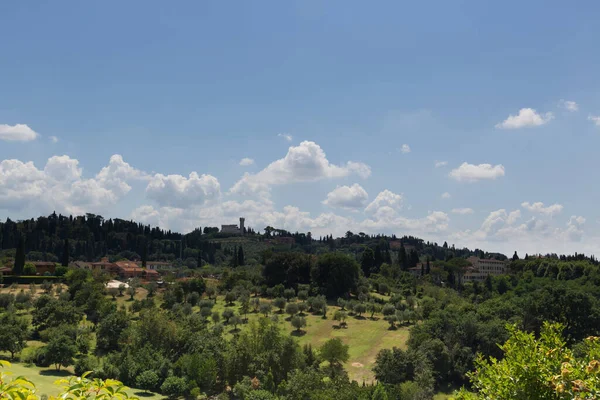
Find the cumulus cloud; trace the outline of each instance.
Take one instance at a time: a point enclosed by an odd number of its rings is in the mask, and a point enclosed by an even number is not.
[[[52,143],[58,143],[59,140],[57,136],[50,136],[49,138]]]
[[[567,228],[565,234],[568,239],[572,241],[581,241],[583,234],[583,227],[586,221],[585,217],[579,216],[571,216],[567,224]]]
[[[383,207],[387,207],[393,210],[396,210],[402,208],[403,202],[403,198],[402,194],[397,194],[390,191],[386,189],[378,194],[374,200],[365,208],[365,212],[370,213],[375,213]]]
[[[588,115],[588,120],[593,122],[595,125],[600,127],[600,116],[596,116],[590,115],[589,117]]]
[[[240,166],[249,166],[254,164],[254,160],[250,158],[242,158],[239,163]]]
[[[328,194],[326,199],[322,203],[332,207],[337,207],[351,209],[361,208],[365,206],[368,200],[368,193],[360,185],[355,183],[351,186],[339,186]]]
[[[463,215],[472,214],[473,214],[474,210],[471,208],[453,208],[451,212],[455,214]]]
[[[187,178],[181,175],[171,175],[155,174],[150,180],[146,188],[146,193],[147,197],[155,201],[161,206],[168,206],[182,208],[189,207],[193,205],[200,205],[220,197],[220,185],[218,180],[213,176],[204,174],[200,175],[196,172],[191,172]]]
[[[539,114],[534,109],[530,108],[522,108],[517,115],[510,115],[507,119],[500,123],[496,124],[495,128],[504,129],[517,129],[527,127],[540,126],[545,124],[552,120],[555,116],[550,112],[548,112],[543,115]]]
[[[229,191],[234,194],[268,196],[270,186],[301,182],[311,182],[326,179],[340,178],[355,174],[366,179],[371,173],[370,167],[363,163],[350,161],[343,165],[335,165],[328,160],[324,151],[319,145],[311,141],[305,141],[296,146],[289,147],[288,152],[284,158],[274,161],[263,170],[255,174],[245,174]]]
[[[563,206],[559,204],[553,204],[545,207],[543,202],[536,202],[532,204],[528,202],[523,202],[521,205],[523,208],[529,211],[546,215],[553,216],[558,214],[563,210]]]
[[[570,101],[562,99],[561,99],[559,103],[560,107],[565,109],[571,112],[575,112],[578,111],[579,107],[579,105],[574,101]]]
[[[494,166],[490,164],[483,164],[475,165],[464,162],[457,168],[452,170],[449,174],[450,177],[458,181],[471,182],[475,182],[481,180],[494,180],[505,175],[505,170],[503,165],[499,164]]]
[[[434,164],[436,168],[438,168],[446,166],[448,164],[447,161],[435,161],[435,164]]]
[[[444,192],[441,196],[442,199],[447,199],[451,198],[451,194],[448,192]]]
[[[56,210],[60,212],[71,213],[98,212],[104,210],[113,205],[132,188],[126,182],[135,179],[140,179],[144,174],[125,163],[120,155],[116,155],[112,157],[107,167],[103,168],[94,178],[85,179],[82,175],[82,169],[79,165],[79,161],[65,155],[50,157],[41,171],[31,162],[23,162],[19,160],[3,160],[0,164],[0,185],[3,189],[0,193],[0,209],[17,211],[30,210],[36,213],[44,213]]]
[[[411,149],[409,145],[407,144],[403,144],[400,149],[401,153],[406,154],[411,152]]]
[[[287,141],[291,142],[293,140],[293,136],[290,134],[284,133],[280,133],[276,136],[283,138]]]
[[[14,125],[0,124],[0,140],[9,141],[19,141],[23,142],[32,141],[36,139],[40,135],[37,133],[26,124],[18,124]]]

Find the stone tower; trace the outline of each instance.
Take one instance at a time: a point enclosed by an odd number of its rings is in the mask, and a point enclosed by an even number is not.
[[[241,217],[239,218],[240,222],[239,227],[241,236],[242,235],[244,235],[244,228],[245,218]]]

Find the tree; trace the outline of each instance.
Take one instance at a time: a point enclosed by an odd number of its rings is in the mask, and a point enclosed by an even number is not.
[[[305,311],[306,311],[308,307],[306,303],[307,302],[301,302],[297,303],[299,315],[302,316],[303,316]]]
[[[211,316],[212,312],[210,308],[206,307],[202,307],[200,310],[200,314],[203,318],[205,320],[209,317]]]
[[[142,245],[141,259],[142,267],[143,268],[145,269],[147,267],[148,247],[146,240],[147,239],[144,239]]]
[[[73,364],[73,359],[77,352],[77,350],[73,338],[65,334],[58,334],[51,337],[49,343],[44,348],[46,362],[54,366],[59,371],[61,366],[67,367]]]
[[[209,299],[211,299],[215,296],[216,292],[216,289],[212,286],[210,286],[206,288],[206,293]]]
[[[116,300],[116,298],[119,292],[117,287],[116,289],[113,287],[108,289],[108,292],[111,296],[113,300]]]
[[[402,242],[399,250],[398,253],[398,261],[400,268],[404,271],[408,270],[408,263],[406,251],[403,243]]]
[[[375,264],[375,257],[374,253],[372,249],[368,247],[366,247],[362,254],[361,261],[361,268],[365,276],[368,277],[370,276],[372,270],[374,270]]]
[[[234,330],[237,331],[237,326],[243,323],[242,319],[237,315],[235,315],[231,317],[230,321],[234,326]]]
[[[243,248],[240,244],[237,255],[237,265],[241,266],[245,265],[245,259],[243,249]]]
[[[136,385],[140,388],[148,392],[155,390],[159,382],[159,376],[155,372],[151,370],[147,370],[138,375],[136,379]]]
[[[362,303],[358,303],[354,308],[354,312],[358,315],[356,316],[361,317],[362,313],[366,312],[367,307],[366,306],[366,305]]]
[[[371,400],[388,400],[388,396],[383,385],[379,384],[378,383],[373,394],[371,398]]]
[[[67,267],[69,263],[70,255],[70,249],[69,242],[68,238],[64,240],[64,245],[62,257],[61,265],[65,267]]]
[[[339,321],[340,328],[341,327],[347,327],[346,318],[347,320],[347,313],[344,311],[339,310],[335,312],[333,318],[335,321]]]
[[[170,376],[165,379],[160,388],[161,392],[168,397],[173,399],[181,396],[186,392],[187,388],[186,380],[183,378],[174,376]]]
[[[294,297],[296,293],[295,293],[294,289],[285,289],[284,292],[284,297],[288,300],[286,301],[290,301],[290,299]]]
[[[11,359],[14,359],[15,354],[21,351],[26,346],[28,322],[16,316],[16,314],[9,312],[0,315],[0,351],[5,351],[11,353]]]
[[[325,361],[329,362],[329,366],[331,373],[332,377],[342,368],[342,364],[348,361],[349,357],[349,346],[343,343],[340,338],[332,338],[325,342],[320,348],[320,352],[321,356]]]
[[[236,299],[236,295],[234,292],[230,291],[226,293],[225,298],[226,306],[232,306],[234,302]]]
[[[267,317],[271,311],[272,307],[270,303],[262,303],[259,308],[260,313]]]
[[[149,297],[153,297],[156,292],[158,288],[158,284],[155,282],[153,281],[147,284],[149,285],[146,286],[147,292],[147,296]]]
[[[600,368],[598,357],[600,353],[600,342],[597,337],[590,337],[584,340],[577,353],[567,347],[566,342],[561,336],[562,325],[545,323],[537,340],[534,334],[518,330],[513,326],[509,327],[510,337],[501,348],[504,353],[503,359],[490,361],[479,355],[476,361],[476,371],[468,374],[476,395],[463,390],[455,397],[459,400],[493,399],[505,399],[512,398],[537,400],[550,399],[564,400],[569,399],[595,399],[600,397],[600,385],[598,379]]]
[[[286,313],[288,314],[293,318],[298,312],[299,311],[298,306],[296,303],[288,303],[286,307]]]
[[[295,327],[297,332],[300,332],[302,327],[305,327],[307,323],[306,324],[306,319],[303,317],[298,316],[294,316],[291,320],[291,323],[293,327]]]
[[[344,296],[356,288],[358,282],[360,266],[352,256],[339,252],[327,253],[320,256],[316,264],[311,270],[311,277],[316,285],[325,289],[326,296],[331,299]]]
[[[127,285],[123,284],[125,283],[120,283],[118,287],[119,295],[121,298],[123,295],[123,294],[127,288]]]
[[[278,308],[279,308],[280,313],[282,313],[286,305],[286,301],[285,298],[280,297],[273,300],[273,305]]]
[[[114,311],[103,316],[99,322],[96,331],[97,342],[96,349],[100,354],[103,354],[118,350],[120,347],[119,343],[122,334],[129,326],[129,319],[126,313],[122,311]]]
[[[220,322],[220,315],[218,311],[214,311],[212,314],[211,318],[213,322],[214,323],[216,324]]]
[[[24,271],[25,263],[25,242],[23,236],[20,236],[19,239],[14,262],[13,273],[16,275],[23,275]]]
[[[518,257],[517,251],[515,251],[512,257],[512,261],[516,261],[519,260],[519,255]]]
[[[130,297],[130,301],[133,301],[134,299],[134,297],[137,291],[137,288],[134,286],[132,285],[131,284],[127,290],[127,294],[128,293]]]
[[[230,320],[234,315],[234,311],[230,309],[226,309],[222,312],[222,316],[225,320],[226,324],[228,324]]]
[[[380,305],[374,302],[370,302],[367,307],[367,311],[371,313],[370,316],[371,320],[372,319],[374,318],[374,314],[381,311],[381,309]]]

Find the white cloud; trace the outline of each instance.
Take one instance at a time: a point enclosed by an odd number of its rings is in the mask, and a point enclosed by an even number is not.
[[[284,133],[280,133],[276,136],[281,137],[290,142],[293,140],[293,136],[290,134]]]
[[[79,161],[68,156],[64,155],[62,156],[54,156],[49,159],[44,169],[46,175],[58,181],[67,181],[72,182],[80,179],[82,175],[82,170],[79,166]]]
[[[58,143],[59,140],[58,137],[54,136],[50,136],[49,138],[52,143]]]
[[[18,124],[14,125],[0,124],[0,140],[9,141],[20,141],[25,142],[34,140],[40,135],[37,133],[26,124]]]
[[[406,154],[411,152],[411,149],[409,145],[407,144],[403,144],[400,149],[401,153]]]
[[[553,204],[545,207],[543,202],[536,202],[532,204],[528,202],[524,202],[520,205],[525,209],[532,212],[539,213],[550,216],[558,215],[562,210],[563,206],[559,204]]]
[[[472,214],[473,214],[474,210],[470,208],[453,208],[451,212],[455,214],[463,215]]]
[[[594,116],[590,115],[589,117],[588,115],[588,120],[593,122],[595,125],[600,127],[600,116]]]
[[[18,160],[3,160],[0,164],[0,185],[3,189],[0,193],[0,209],[29,212],[37,214],[55,211],[66,213],[78,213],[107,211],[132,188],[126,182],[136,179],[140,179],[144,174],[125,163],[120,155],[112,156],[109,165],[101,170],[94,178],[86,179],[82,177],[82,169],[79,165],[79,161],[65,155],[51,157],[41,171],[31,162],[22,162]]]
[[[581,241],[583,234],[583,227],[586,221],[585,217],[579,216],[571,216],[567,224],[567,228],[565,234],[568,239],[572,241]]]
[[[330,163],[321,147],[313,141],[303,141],[297,146],[289,147],[288,152],[284,158],[274,161],[261,171],[255,174],[246,174],[237,182],[233,186],[229,192],[240,195],[257,195],[264,197],[269,195],[270,186],[302,182],[311,182],[326,179],[331,179],[344,177],[354,174],[366,179],[371,173],[370,167],[365,164],[351,161],[343,165],[337,165]]]
[[[365,208],[365,212],[370,213],[376,213],[379,209],[383,207],[387,207],[394,210],[402,208],[403,202],[403,198],[402,194],[397,194],[390,191],[386,189],[378,194],[374,200]]]
[[[504,129],[517,129],[525,127],[538,126],[544,125],[553,119],[554,115],[550,112],[548,112],[543,115],[538,114],[535,109],[529,108],[523,108],[519,110],[518,115],[510,115],[507,119],[500,123],[496,124],[495,128]]]
[[[323,204],[333,207],[337,207],[351,209],[361,208],[365,206],[368,200],[368,193],[360,185],[355,183],[351,186],[339,186],[331,192],[327,194],[327,198],[323,201]]]
[[[559,103],[560,107],[561,107],[571,112],[575,112],[578,111],[579,107],[579,105],[574,101],[570,101],[561,99]]]
[[[447,161],[435,161],[435,167],[438,168],[446,166],[448,164]]]
[[[156,201],[159,205],[164,206],[183,208],[189,207],[193,205],[201,205],[207,202],[219,198],[221,193],[219,181],[213,176],[204,174],[200,175],[196,172],[191,172],[187,178],[181,175],[171,175],[155,174],[150,180],[146,188],[146,193],[147,197]]]
[[[444,192],[441,196],[442,199],[447,199],[451,198],[451,194],[448,192]]]
[[[254,160],[250,158],[244,158],[240,160],[239,165],[242,166],[249,166],[254,164]]]
[[[494,180],[505,175],[504,166],[500,164],[493,166],[490,164],[483,164],[475,165],[464,162],[457,168],[452,170],[449,174],[450,177],[458,181],[471,182],[475,182],[479,180],[489,179]]]

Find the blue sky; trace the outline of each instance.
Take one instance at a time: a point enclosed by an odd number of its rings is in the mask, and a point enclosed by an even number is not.
[[[507,252],[600,252],[596,154],[600,138],[600,100],[597,41],[600,5],[595,2],[439,2],[210,2],[106,1],[97,3],[66,1],[49,3],[3,2],[0,6],[0,218],[24,218],[54,211],[66,213],[93,212],[106,216],[132,218],[178,230],[233,222],[243,214],[249,225],[261,229],[268,224],[285,229],[340,234],[347,230],[417,235],[426,239]]]

